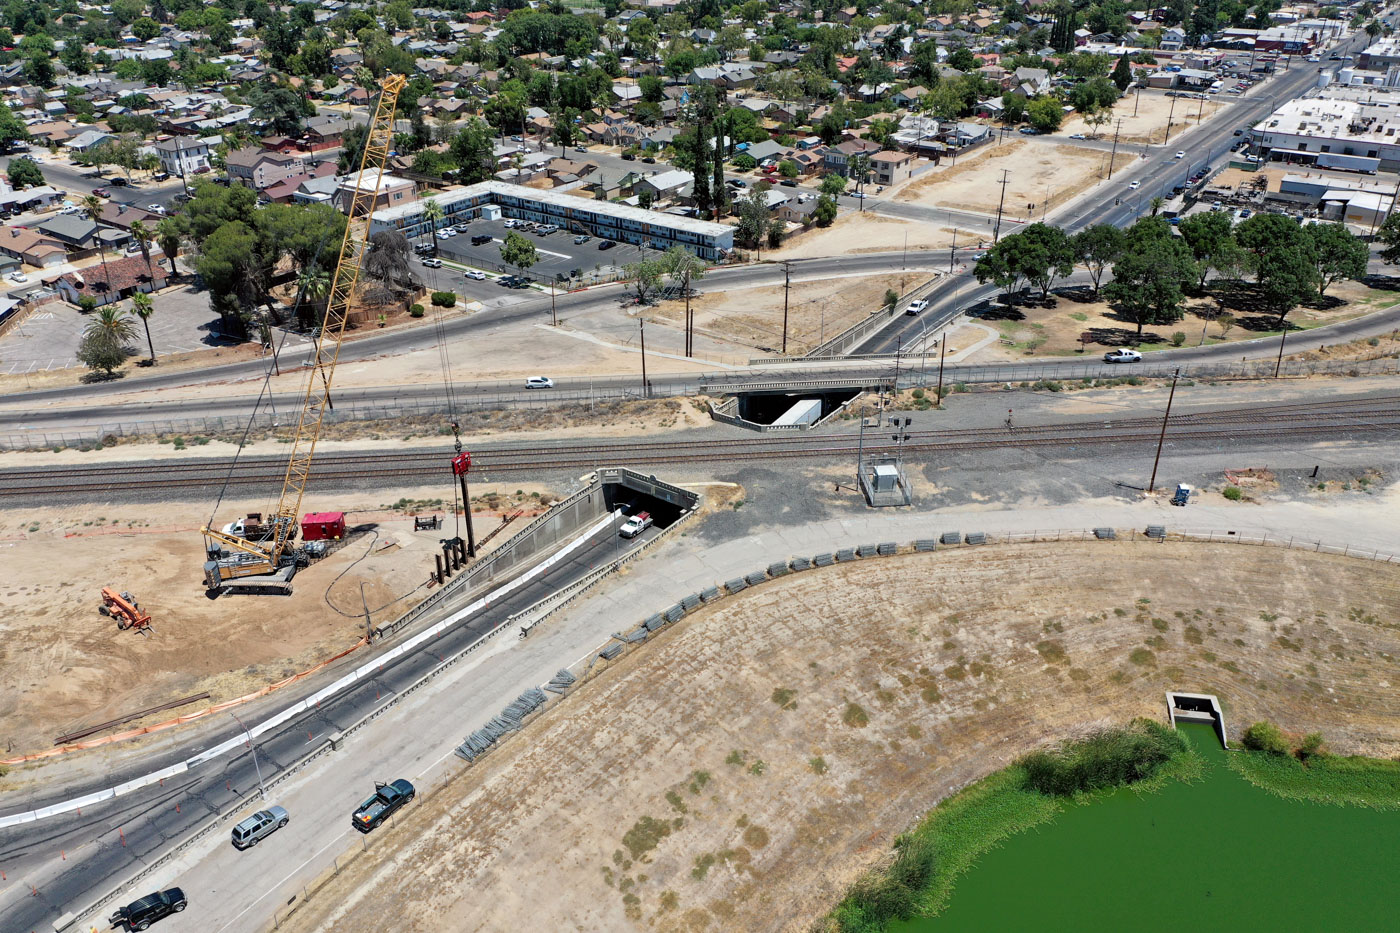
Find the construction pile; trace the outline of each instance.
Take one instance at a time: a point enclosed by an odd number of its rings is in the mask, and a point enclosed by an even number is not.
[[[530,688],[505,708],[500,715],[494,717],[483,727],[473,732],[456,750],[457,755],[470,763],[486,752],[503,736],[522,727],[524,719],[547,701],[545,693],[540,688]]]

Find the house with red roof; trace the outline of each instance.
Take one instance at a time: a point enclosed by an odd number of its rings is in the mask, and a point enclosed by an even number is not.
[[[76,305],[85,295],[93,298],[99,307],[127,298],[138,292],[150,293],[164,286],[167,280],[157,257],[153,253],[150,268],[140,254],[97,263],[85,269],[60,275],[53,284],[62,299]]]

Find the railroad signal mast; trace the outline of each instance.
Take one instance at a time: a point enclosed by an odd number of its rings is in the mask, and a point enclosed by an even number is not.
[[[297,552],[291,545],[297,530],[297,518],[311,471],[312,462],[325,411],[332,406],[330,390],[349,315],[355,305],[360,273],[368,246],[370,226],[392,144],[396,100],[408,81],[403,75],[391,75],[382,78],[380,96],[365,143],[321,330],[317,339],[278,506],[271,517],[270,535],[256,543],[209,527],[202,528],[206,541],[205,583],[212,590],[239,579],[249,584],[264,582],[285,590],[297,566]],[[283,579],[259,581],[252,578],[275,576]],[[373,186],[366,186],[367,173],[372,173]]]
[[[454,434],[454,455],[451,461],[453,474],[459,479],[467,534],[467,553],[469,558],[476,557],[476,548],[467,480],[467,476],[472,462],[470,452],[463,452],[458,421],[454,421],[450,424]]]

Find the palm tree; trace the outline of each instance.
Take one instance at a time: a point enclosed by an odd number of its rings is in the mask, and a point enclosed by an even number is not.
[[[177,274],[176,263],[176,257],[179,251],[182,238],[180,230],[173,218],[166,218],[159,221],[156,230],[156,237],[162,250],[167,256],[170,266],[172,279]]]
[[[156,358],[149,328],[149,319],[154,310],[152,299],[147,293],[137,292],[132,296],[132,311],[141,321],[144,327],[148,343],[151,365],[155,363]]]
[[[116,304],[110,304],[99,309],[95,317],[90,318],[84,329],[84,338],[101,340],[111,345],[124,348],[125,344],[137,337],[132,322],[126,311]]]
[[[329,293],[331,285],[330,275],[318,266],[308,266],[302,272],[298,279],[298,286],[304,299],[317,303],[322,302]],[[303,310],[304,302],[299,302],[297,310],[299,321],[304,327],[307,322],[307,317]]]
[[[148,269],[148,274],[154,288],[154,276],[150,249],[150,245],[156,236],[141,220],[134,220],[130,227],[130,232],[137,243],[144,261]]]
[[[99,225],[99,229],[95,233],[100,252],[104,279],[104,283],[110,292],[111,282],[105,258],[105,243],[96,233],[100,233],[100,225],[104,204],[100,197],[91,194],[81,198],[81,204],[83,211],[91,221]]]
[[[443,219],[445,214],[440,204],[434,198],[425,198],[422,203],[422,216],[429,222],[434,255],[437,255],[438,247],[437,226],[439,221]]]
[[[1164,203],[1163,197],[1159,196],[1155,196],[1150,200],[1151,214],[1153,216],[1157,216],[1161,209]]]

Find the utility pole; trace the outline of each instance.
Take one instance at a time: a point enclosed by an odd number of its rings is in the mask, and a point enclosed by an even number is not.
[[[998,240],[1004,202],[1006,186],[1009,178],[1009,170],[1004,169],[1001,183],[1001,191],[994,230],[994,245]]]
[[[1282,356],[1283,356],[1287,333],[1287,325],[1285,322],[1281,333],[1279,350],[1274,371],[1273,377],[1278,379],[1280,371]]]
[[[1173,381],[1162,425],[1151,477],[1147,491],[1150,493],[1154,491],[1157,472],[1172,404],[1180,370],[1178,368],[1173,375]]]
[[[952,246],[950,250],[949,275],[953,275],[956,250],[956,239],[957,231],[955,226],[953,226],[952,233]]]
[[[1116,123],[1114,136],[1108,168],[1107,180],[1111,180],[1116,159],[1116,149],[1118,142],[1121,128],[1122,118],[1119,118]]]
[[[790,269],[790,265],[788,261],[784,261],[784,275],[785,273],[784,296],[783,328],[782,337],[782,347],[781,351],[784,356],[787,352],[787,343],[789,311]]]
[[[640,347],[641,357],[641,365],[643,388],[643,398],[649,398],[649,383],[647,379],[645,357],[645,347],[644,318],[639,316]]]
[[[1204,94],[1199,98],[1198,111],[1198,115],[1197,119],[1198,125],[1202,122],[1203,110],[1205,99]]]
[[[230,713],[244,730],[248,746],[251,751],[258,779],[260,797],[265,800],[266,795],[255,746],[253,746],[251,733],[248,728],[236,714],[230,711]]]
[[[551,303],[552,326],[558,327],[556,300],[556,292],[557,280],[550,285]]]
[[[1138,113],[1138,107],[1140,100],[1141,89],[1142,89],[1140,82],[1136,88],[1135,100],[1133,117],[1136,117]]]
[[[1174,107],[1177,99],[1174,95],[1171,99],[1169,110],[1169,119],[1165,131],[1164,144],[1169,141],[1172,122],[1172,117],[1174,113]]]
[[[690,268],[688,260],[684,270],[685,311],[685,354],[688,358],[693,355],[693,324],[691,307],[690,284]]]
[[[938,383],[936,395],[936,403],[938,408],[942,409],[942,395],[944,368],[944,361],[946,353],[946,341],[947,333],[945,329],[940,338],[940,354]]]

